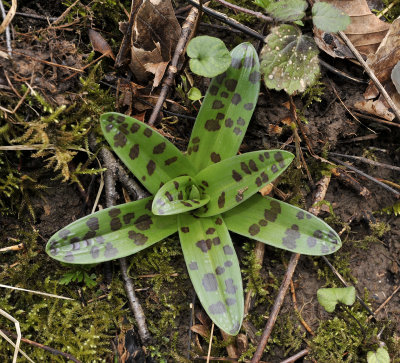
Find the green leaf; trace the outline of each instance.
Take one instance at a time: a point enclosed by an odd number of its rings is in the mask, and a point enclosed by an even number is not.
[[[235,156],[203,169],[195,178],[199,187],[205,194],[210,196],[210,202],[194,213],[199,216],[210,216],[222,213],[235,207],[249,198],[253,195],[261,188],[272,181],[284,171],[294,158],[293,154],[286,151],[274,150],[268,151],[260,151],[247,153]]]
[[[254,3],[259,6],[265,8],[266,8],[275,0],[255,0]]]
[[[197,101],[201,99],[202,97],[201,91],[197,88],[196,87],[192,87],[189,91],[187,96],[188,96],[189,99],[193,101]]]
[[[338,250],[341,246],[341,242],[339,237],[333,229],[323,221],[309,213],[299,208],[272,198],[266,197],[257,194],[235,208],[223,214],[223,217],[228,229],[234,232],[267,244],[294,252],[310,255],[324,255],[332,253]]]
[[[190,175],[194,174],[194,170],[187,158],[170,142],[154,130],[145,124],[133,118],[117,113],[105,113],[100,118],[102,130],[106,139],[119,157],[144,186],[153,194],[157,192],[161,185],[180,175],[186,174]]]
[[[179,235],[183,253],[190,277],[196,292],[202,305],[215,324],[224,331],[232,335],[237,335],[242,322],[244,306],[242,282],[239,263],[228,231],[221,217],[217,216],[206,218],[197,218],[187,213],[178,216]]]
[[[168,215],[181,213],[196,209],[206,204],[210,199],[210,197],[201,192],[195,183],[194,179],[188,176],[183,176],[174,179],[163,186],[157,193],[154,198],[152,208],[153,213],[157,215]]]
[[[351,22],[351,20],[349,16],[331,4],[324,2],[316,2],[312,8],[312,16],[313,22],[315,26],[323,31],[328,32],[336,32],[345,30]]]
[[[231,56],[223,41],[218,38],[207,36],[197,36],[190,41],[187,48],[187,53],[190,58],[189,65],[192,72],[205,77],[213,77],[224,72],[229,66],[231,62]]]
[[[97,263],[127,256],[146,248],[177,231],[176,216],[156,216],[152,214],[151,209],[153,198],[149,197],[138,201],[127,203],[103,210],[84,217],[72,223],[59,231],[50,238],[46,247],[46,251],[53,259],[73,264],[80,264]]]
[[[332,312],[335,310],[336,304],[340,302],[349,306],[354,304],[356,296],[355,290],[356,289],[352,286],[344,288],[324,288],[318,289],[317,294],[318,302],[324,307],[327,312]]]
[[[194,126],[189,144],[187,155],[189,160],[198,171],[216,162],[236,155],[245,133],[257,101],[260,83],[259,65],[257,53],[253,46],[248,43],[242,43],[231,51],[232,62],[229,68],[222,74],[212,79],[210,86],[205,96]]]
[[[262,50],[260,55],[261,63],[261,71],[264,76],[264,82],[268,88],[279,90],[283,89],[289,94],[296,92],[303,92],[307,87],[315,82],[319,73],[318,49],[314,41],[311,37],[302,34],[301,30],[297,26],[285,24],[273,28],[266,39],[266,44]]]
[[[266,12],[267,12],[273,17],[277,20],[282,21],[297,21],[301,19],[305,16],[305,11],[308,6],[306,1],[302,0],[281,0],[275,1],[269,3],[265,8]]]
[[[379,348],[378,348],[376,352],[370,351],[367,354],[367,362],[370,363],[390,363],[390,357],[388,352],[385,348],[381,347]]]

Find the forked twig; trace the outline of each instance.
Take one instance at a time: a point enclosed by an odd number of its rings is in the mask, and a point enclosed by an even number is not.
[[[15,324],[16,331],[17,333],[15,345],[15,349],[13,357],[12,363],[16,363],[17,361],[18,353],[20,345],[21,338],[21,334],[19,321],[6,312],[4,310],[0,309],[0,315],[1,315],[10,320]]]
[[[185,21],[182,26],[181,35],[176,46],[173,57],[172,58],[171,63],[168,67],[165,80],[164,81],[157,102],[152,111],[148,124],[151,126],[153,126],[165,100],[167,96],[169,89],[173,82],[175,76],[178,71],[178,63],[181,56],[185,48],[187,43],[191,36],[193,27],[196,21],[196,19],[198,12],[198,8],[192,7]]]

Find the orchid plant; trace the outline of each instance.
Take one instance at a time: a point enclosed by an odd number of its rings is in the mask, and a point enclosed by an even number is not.
[[[232,335],[237,334],[241,326],[244,306],[242,282],[239,263],[228,230],[289,251],[313,255],[322,255],[334,252],[340,248],[341,242],[336,232],[324,222],[305,211],[275,199],[261,196],[257,192],[280,175],[292,161],[293,154],[280,150],[258,151],[236,155],[254,110],[258,96],[260,82],[259,63],[256,51],[250,43],[243,43],[231,51],[231,66],[223,73],[213,78],[197,117],[186,154],[181,153],[174,145],[147,125],[133,118],[117,113],[103,113],[100,121],[104,136],[118,156],[153,196],[102,210],[75,221],[52,236],[48,242],[46,250],[52,257],[60,261],[77,264],[95,263],[119,258],[139,252],[178,231],[184,257],[191,280],[202,305],[217,326]]]

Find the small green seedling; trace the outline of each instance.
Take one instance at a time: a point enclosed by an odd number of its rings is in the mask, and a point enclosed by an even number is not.
[[[64,274],[58,282],[62,285],[67,285],[73,282],[84,283],[89,289],[97,285],[96,279],[96,275],[94,273],[90,273],[90,269],[95,265],[69,265],[72,268]],[[64,265],[68,266],[68,264]]]
[[[259,63],[256,51],[250,43],[242,43],[231,52],[231,63],[226,71],[213,79],[204,99],[193,129],[186,155],[181,153],[173,144],[142,122],[118,113],[106,113],[101,116],[101,126],[105,137],[119,157],[153,196],[140,200],[105,209],[75,221],[52,236],[45,250],[54,258],[60,261],[78,264],[96,263],[119,258],[138,252],[178,231],[188,272],[200,301],[212,320],[223,330],[233,335],[237,334],[242,323],[244,306],[242,282],[239,263],[228,230],[289,251],[313,255],[322,255],[336,252],[341,246],[340,238],[326,223],[307,212],[273,198],[263,197],[256,192],[278,177],[288,166],[294,157],[291,153],[279,150],[259,151],[236,155],[256,105],[260,83]]]
[[[282,24],[272,28],[266,39],[266,44],[260,53],[261,63],[261,72],[264,76],[264,82],[269,89],[284,90],[289,94],[303,91],[317,80],[319,75],[318,47],[311,36],[304,35],[298,25],[303,25],[302,20],[308,6],[306,0],[255,0],[257,4],[278,21],[291,22],[295,24]],[[312,19],[315,26],[326,32],[337,32],[346,28],[350,23],[350,17],[330,4],[322,2],[316,2],[312,8]]]
[[[390,363],[390,357],[388,352],[385,348],[381,347],[379,348],[378,348],[376,352],[372,351],[369,351],[367,354],[367,362],[370,363]]]
[[[192,39],[189,43],[187,49],[187,54],[190,58],[189,65],[192,72],[205,77],[213,77],[226,71],[231,63],[231,56],[223,41],[217,38],[208,36],[199,36]]]
[[[324,307],[327,312],[334,312],[335,308],[338,303],[342,303],[350,306],[354,304],[356,295],[355,292],[355,288],[352,286],[344,288],[322,288],[317,291],[318,302]]]

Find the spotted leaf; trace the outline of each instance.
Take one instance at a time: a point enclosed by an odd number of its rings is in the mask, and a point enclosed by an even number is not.
[[[270,1],[266,4],[265,9],[267,13],[268,13],[277,20],[282,21],[297,21],[301,19],[305,16],[305,11],[307,8],[307,2],[304,0],[280,0],[278,1]]]
[[[191,280],[201,303],[208,314],[217,326],[231,335],[237,335],[242,322],[244,308],[242,282],[239,264],[229,233],[221,217],[217,216],[205,218],[196,218],[188,213],[178,216],[178,228],[183,253]]]
[[[199,216],[212,216],[226,211],[232,209],[252,196],[261,188],[272,181],[282,173],[292,161],[294,156],[290,152],[277,150],[272,150],[268,151],[259,151],[238,155],[223,161],[216,165],[212,165],[201,171],[195,178],[200,189],[206,194],[210,196],[210,201],[203,207],[194,213]]]
[[[206,204],[210,199],[210,197],[201,192],[195,183],[194,178],[187,176],[181,176],[165,184],[157,193],[154,198],[152,208],[153,213],[157,215],[168,215],[181,213],[196,209]]]
[[[269,197],[263,197],[258,194],[252,197],[234,209],[222,214],[228,229],[234,232],[257,240],[273,246],[294,252],[309,255],[324,255],[332,253],[338,250],[341,246],[341,240],[334,230],[322,220],[307,212],[301,209],[291,205]]]
[[[51,237],[47,244],[46,249],[50,256],[57,260],[68,263],[81,264],[96,263],[128,256],[146,248],[177,231],[177,221],[175,216],[158,217],[152,214],[151,208],[153,197],[105,209],[77,220],[59,231]]]
[[[210,86],[203,101],[192,132],[187,153],[189,159],[198,171],[210,165],[232,156],[236,155],[245,133],[256,104],[258,96],[260,79],[259,64],[257,53],[253,46],[248,43],[242,43],[231,51],[232,61],[230,67],[223,73],[212,79]]]
[[[264,77],[264,81],[267,87],[273,89],[280,90],[284,89],[288,94],[292,94],[298,91],[303,92],[306,87],[314,83],[319,73],[318,49],[314,41],[311,37],[302,34],[301,30],[297,26],[284,24],[271,29],[271,33],[266,37],[266,44],[260,53],[261,65],[261,71]]]
[[[105,113],[100,118],[102,129],[106,139],[112,147],[119,157],[149,191],[153,194],[157,192],[161,185],[180,175],[186,174],[190,175],[194,174],[194,170],[190,163],[182,153],[170,142],[147,125],[133,118],[117,113]]]

